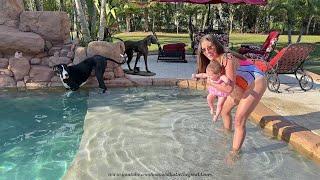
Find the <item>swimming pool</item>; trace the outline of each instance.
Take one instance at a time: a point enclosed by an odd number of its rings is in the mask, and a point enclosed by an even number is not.
[[[77,151],[83,130],[83,122],[87,108],[87,101],[88,93],[84,92],[78,92],[69,98],[64,95],[64,92],[54,92],[32,91],[20,92],[4,91],[0,91],[0,161],[0,179],[12,180],[13,179],[58,179],[63,176],[74,157]]]
[[[84,133],[80,144],[80,148],[64,179],[105,179],[116,176],[139,179],[139,176],[147,176],[151,178],[156,175],[165,178],[185,179],[189,177],[193,179],[296,179],[318,179],[320,167],[298,154],[285,143],[265,136],[260,128],[249,122],[247,124],[247,137],[244,143],[241,159],[233,166],[227,165],[224,160],[230,148],[232,137],[224,134],[219,130],[222,124],[221,120],[214,125],[211,124],[210,116],[206,101],[206,92],[168,87],[157,88],[147,87],[141,88],[112,89],[107,96],[93,92],[89,92],[88,109],[84,124]]]
[[[76,92],[66,97],[65,91],[57,92],[30,91],[24,92],[1,92],[0,97],[1,118],[0,125],[0,179],[73,179],[110,179],[107,177],[124,176],[139,179],[139,176],[159,176],[166,178],[185,179],[189,177],[193,179],[313,179],[318,179],[320,172],[320,167],[309,160],[298,154],[285,143],[265,136],[261,130],[253,124],[247,123],[247,137],[244,143],[242,158],[233,166],[228,166],[224,161],[231,144],[232,137],[218,131],[222,124],[220,119],[215,125],[211,124],[209,112],[206,102],[206,92],[181,89],[174,87],[146,87],[142,88],[112,88],[108,94],[99,94],[97,90]]]

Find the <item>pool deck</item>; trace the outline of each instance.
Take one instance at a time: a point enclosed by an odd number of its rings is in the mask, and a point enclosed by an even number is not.
[[[251,115],[251,120],[262,127],[265,131],[278,138],[286,141],[300,152],[305,154],[320,163],[320,80],[320,75],[312,74],[312,76],[315,82],[312,90],[305,92],[301,90],[297,81],[292,75],[280,75],[280,82],[285,82],[280,85],[280,93],[274,93],[267,90],[258,106]],[[156,75],[147,77],[134,75],[126,75],[129,79],[137,82],[150,80],[155,81],[163,79],[172,80],[180,80],[179,85],[181,87],[200,89],[204,89],[203,85],[194,81],[190,80],[191,74],[195,72],[196,64],[196,56],[190,55],[186,56],[188,63],[170,62],[157,61],[157,55],[152,55],[148,57],[148,64],[151,71],[156,73]],[[144,63],[142,59],[138,64],[141,70],[144,70]],[[125,69],[128,65],[121,66]],[[133,66],[133,62],[131,62],[131,66]]]

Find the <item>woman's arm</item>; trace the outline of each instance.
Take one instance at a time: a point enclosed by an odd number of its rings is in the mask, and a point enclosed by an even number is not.
[[[236,64],[235,64],[238,59],[232,56],[224,56],[223,59],[223,64],[226,64],[225,70],[226,76],[229,80],[229,83],[226,83],[216,84],[212,82],[210,82],[210,86],[211,85],[217,89],[223,92],[230,93],[233,91],[235,83],[236,71]]]

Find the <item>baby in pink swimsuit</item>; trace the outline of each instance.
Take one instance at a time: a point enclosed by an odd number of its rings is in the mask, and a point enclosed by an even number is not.
[[[209,85],[208,88],[207,102],[210,109],[210,112],[213,117],[212,118],[212,122],[216,122],[221,112],[223,105],[227,98],[227,96],[230,94],[220,91],[212,86]],[[192,74],[192,78],[206,78],[208,82],[219,84],[223,83],[228,84],[230,80],[224,75],[220,74],[222,73],[222,69],[221,65],[217,62],[216,61],[212,61],[207,67],[206,69],[206,73]],[[218,98],[216,111],[214,115],[214,101],[216,97]],[[206,83],[209,84],[211,84],[210,83]]]

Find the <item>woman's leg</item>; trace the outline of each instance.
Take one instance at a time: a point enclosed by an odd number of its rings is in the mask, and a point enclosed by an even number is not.
[[[215,96],[213,94],[209,93],[207,96],[207,102],[210,109],[211,116],[214,112],[214,102]]]
[[[250,114],[254,109],[259,102],[264,93],[266,89],[267,85],[265,78],[257,78],[254,83],[254,87],[243,94],[243,98],[240,100],[235,116],[235,129],[232,150],[237,153],[240,149],[242,145],[245,138],[246,132],[246,121]]]
[[[222,109],[221,114],[223,120],[224,128],[227,131],[231,131],[232,129],[232,121],[231,110],[237,105],[233,97],[229,96],[228,96],[224,104]]]

